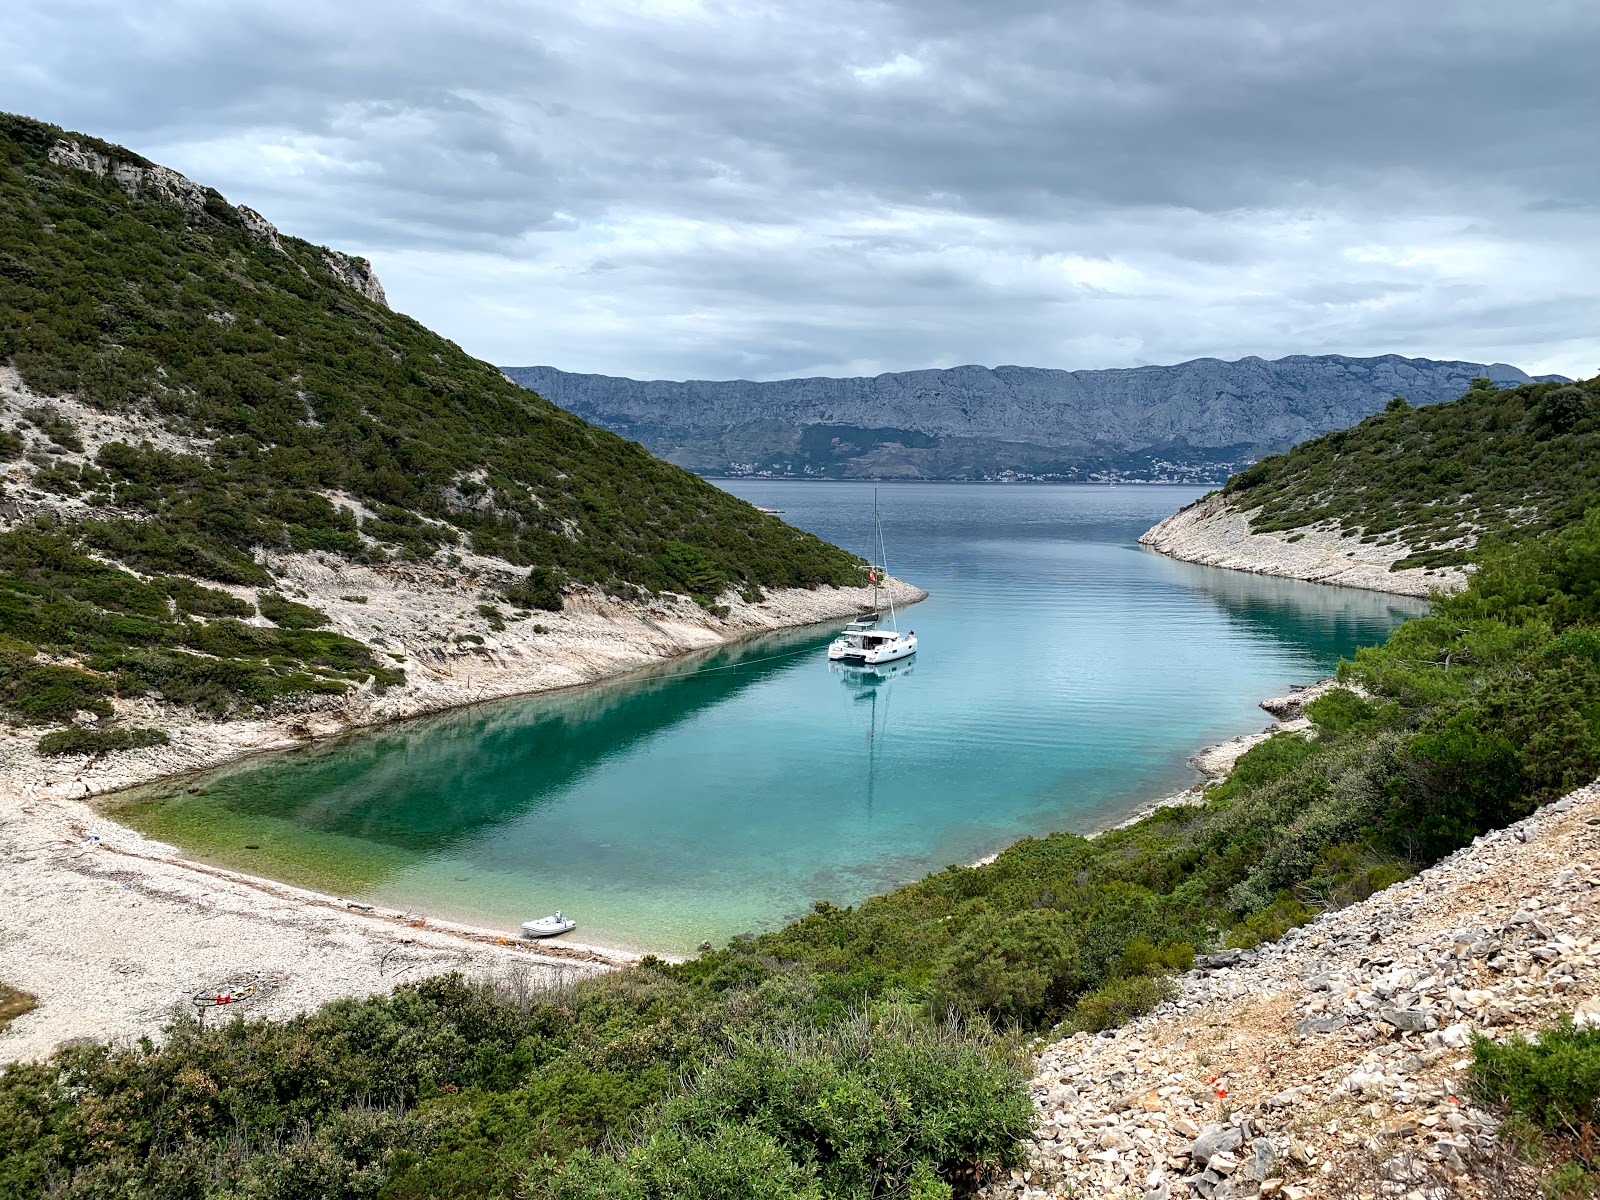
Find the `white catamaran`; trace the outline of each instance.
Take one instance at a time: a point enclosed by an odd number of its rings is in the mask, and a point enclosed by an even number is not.
[[[885,589],[889,607],[890,629],[876,628],[880,616],[875,611],[871,617],[851,622],[828,647],[829,660],[871,664],[887,663],[910,657],[917,652],[918,643],[915,631],[899,632],[892,592]],[[874,609],[877,609],[878,589],[887,577],[885,550],[875,487],[873,518],[873,539],[869,554],[869,578],[874,590]]]

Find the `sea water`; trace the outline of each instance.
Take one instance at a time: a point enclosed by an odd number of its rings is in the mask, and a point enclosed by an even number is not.
[[[1176,562],[1139,548],[1137,535],[1199,494],[1193,487],[904,484],[877,487],[890,571],[932,593],[897,617],[921,639],[918,656],[877,672],[830,667],[824,648],[840,624],[768,635],[589,687],[459,710],[129,793],[117,816],[201,859],[384,905],[506,929],[559,907],[578,920],[580,940],[672,953],[783,923],[823,898],[845,905],[952,863],[970,862],[1023,836],[1058,830],[1091,831],[1198,778],[1185,761],[1197,748],[1265,725],[1257,700],[1315,679],[1425,604],[1381,594],[1285,581]],[[738,480],[726,488],[825,538],[864,554],[871,534],[872,484]]]

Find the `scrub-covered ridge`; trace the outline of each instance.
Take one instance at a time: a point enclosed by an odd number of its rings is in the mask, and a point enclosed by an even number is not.
[[[1304,442],[1285,454],[1265,458],[1230,479],[1226,486],[1155,526],[1140,541],[1179,559],[1273,575],[1416,595],[1461,587],[1475,547],[1486,541],[1518,541],[1561,529],[1600,501],[1600,380],[1534,383],[1503,389],[1482,377],[1458,400],[1416,408],[1397,396],[1385,410],[1353,427]]]
[[[1457,401],[1414,408],[1398,397],[1386,411],[1346,430],[1330,433],[1256,463],[1230,480],[1223,492],[1233,506],[1251,512],[1252,532],[1283,532],[1326,523],[1363,542],[1406,545],[1410,550],[1392,569],[1467,562],[1472,547],[1484,539],[1522,539],[1563,528],[1600,501],[1600,379],[1574,383],[1534,383],[1502,389],[1483,377]]]
[[[0,456],[5,460],[0,562],[0,703],[12,719],[49,725],[83,716],[55,746],[112,748],[161,735],[96,726],[110,717],[109,700],[151,694],[216,715],[264,712],[295,697],[388,686],[403,678],[405,653],[388,656],[286,592],[297,589],[288,564],[467,566],[489,629],[530,613],[560,610],[573,594],[627,600],[690,595],[715,618],[735,596],[756,605],[768,590],[860,583],[857,560],[546,402],[407,317],[391,311],[370,265],[279,232],[264,217],[125,149],[19,116],[0,116]]]

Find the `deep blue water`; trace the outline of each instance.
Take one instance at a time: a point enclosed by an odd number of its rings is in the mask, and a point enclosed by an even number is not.
[[[577,938],[670,951],[776,924],[823,898],[846,904],[952,862],[971,861],[1027,833],[1092,829],[1195,778],[1184,760],[1201,746],[1265,724],[1257,700],[1318,676],[1422,606],[1407,600],[1176,563],[1138,548],[1137,534],[1199,494],[1194,488],[902,484],[879,487],[890,569],[933,593],[900,617],[921,639],[920,655],[880,677],[829,667],[822,652],[836,626],[773,635],[601,685],[450,713],[217,773],[199,794],[150,788],[122,812],[129,821],[202,857],[387,904],[506,927],[559,906],[580,920]],[[845,483],[733,482],[727,488],[830,540],[864,552],[870,529],[872,486]]]

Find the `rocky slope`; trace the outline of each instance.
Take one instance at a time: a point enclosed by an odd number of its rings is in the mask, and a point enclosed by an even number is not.
[[[1206,358],[1176,365],[1092,371],[976,366],[885,374],[871,378],[816,378],[773,381],[646,381],[566,372],[545,366],[503,368],[509,377],[589,421],[639,441],[654,453],[694,470],[715,475],[765,474],[826,477],[992,479],[1014,475],[1074,479],[1105,475],[1214,481],[1254,459],[1321,433],[1351,426],[1401,394],[1417,405],[1456,398],[1477,375],[1505,383],[1525,383],[1530,377],[1514,366],[1384,356],[1366,359],[1326,355],[1227,361]]]
[[[1600,785],[1594,783],[1471,845],[1416,876],[1257,949],[1216,953],[1179,980],[1178,996],[1147,1017],[1099,1036],[1079,1035],[1041,1049],[1032,1083],[1037,1115],[1029,1166],[991,1189],[990,1197],[1235,1198],[1528,1196],[1539,1193],[1533,1170],[1498,1137],[1496,1117],[1478,1106],[1464,1088],[1473,1031],[1501,1039],[1573,1016],[1579,1024],[1600,1024]]]
[[[1366,542],[1325,525],[1302,528],[1282,533],[1253,533],[1250,527],[1250,512],[1242,511],[1220,492],[1207,497],[1160,522],[1140,537],[1140,543],[1161,553],[1187,561],[1274,576],[1422,597],[1437,591],[1453,591],[1463,586],[1467,575],[1462,567],[1422,567],[1394,570],[1392,565],[1411,554],[1406,544]]]

